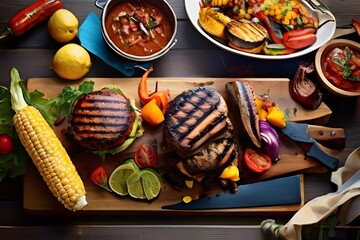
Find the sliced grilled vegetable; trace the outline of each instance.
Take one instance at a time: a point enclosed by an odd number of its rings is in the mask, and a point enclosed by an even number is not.
[[[255,150],[251,148],[247,148],[245,151],[244,158],[244,160],[248,168],[252,171],[256,173],[260,173],[265,171],[269,169],[272,165],[272,161],[271,161],[270,157]]]
[[[274,44],[266,44],[263,49],[263,52],[268,55],[285,55],[290,54],[295,52],[297,50],[289,48],[282,44],[278,44],[272,43]]]
[[[238,105],[243,126],[254,145],[259,148],[261,147],[261,140],[259,126],[259,117],[256,106],[254,90],[250,84],[251,83],[238,81],[234,81],[232,82],[226,83],[226,89],[230,94],[234,102]]]
[[[202,28],[208,33],[216,37],[220,38],[225,39],[225,32],[224,34],[225,27],[231,20],[232,19],[222,13],[217,11],[212,8],[208,7],[205,8],[200,8],[199,13],[199,23]]]
[[[62,8],[62,0],[39,0],[34,3],[24,8],[11,18],[3,32],[0,35],[0,39],[4,38],[11,35],[15,36],[19,36],[21,35],[38,24],[45,21],[50,18],[53,13],[57,10]]]
[[[306,108],[314,110],[318,108],[322,101],[322,94],[316,84],[305,75],[314,71],[314,66],[315,65],[311,64],[307,66],[304,64],[300,64],[295,74],[294,78],[290,81],[289,86],[289,91],[292,98],[301,105]]]
[[[34,107],[28,105],[24,99],[22,90],[19,84],[21,80],[18,71],[14,68],[11,69],[11,78],[10,89],[13,109],[15,110],[15,114],[13,118],[15,128],[23,145],[34,163],[43,179],[52,193],[66,209],[75,211],[81,209],[87,205],[85,187],[72,162],[68,154],[53,130],[45,120],[39,111]]]
[[[259,120],[260,129],[260,133],[262,141],[261,149],[263,150],[265,154],[269,156],[271,160],[275,162],[279,160],[279,137],[275,129],[267,122],[263,120]]]

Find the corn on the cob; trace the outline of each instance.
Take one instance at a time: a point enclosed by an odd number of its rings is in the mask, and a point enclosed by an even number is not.
[[[63,204],[65,208],[73,211],[81,209],[87,205],[84,185],[73,164],[69,156],[54,132],[38,110],[32,106],[28,106],[22,95],[22,91],[19,85],[20,79],[19,74],[14,67],[11,71],[11,82],[10,91],[12,95],[12,104],[13,108],[16,112],[13,119],[15,128],[23,145],[31,158],[48,187],[56,198]]]

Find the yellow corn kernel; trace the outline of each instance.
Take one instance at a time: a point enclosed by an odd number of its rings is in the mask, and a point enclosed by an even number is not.
[[[275,12],[272,8],[269,12],[270,17],[271,16],[275,16]]]
[[[87,205],[84,185],[65,149],[51,127],[48,124],[39,111],[35,108],[31,106],[27,106],[17,111],[13,118],[15,128],[22,143],[42,177],[53,194],[64,206],[66,208],[73,211],[82,209],[83,207]]]
[[[281,23],[284,25],[289,25],[290,23],[290,21],[288,19],[284,19],[284,21],[283,19]]]
[[[282,15],[276,15],[275,18],[277,20],[281,20],[282,19]]]
[[[269,15],[270,11],[268,10],[264,10],[264,15],[267,16]]]
[[[252,14],[253,13],[253,9],[252,8],[248,8],[247,11],[248,14]]]
[[[276,9],[274,13],[276,14],[274,15],[282,15],[282,13],[280,9]]]
[[[246,13],[244,9],[240,9],[239,14],[241,16],[245,16]]]
[[[291,19],[296,19],[297,17],[297,13],[293,11],[290,11],[291,17]]]
[[[229,2],[229,0],[222,0],[222,5],[224,6],[228,4]]]
[[[245,13],[244,17],[249,20],[250,18],[251,20],[251,15],[249,13]]]

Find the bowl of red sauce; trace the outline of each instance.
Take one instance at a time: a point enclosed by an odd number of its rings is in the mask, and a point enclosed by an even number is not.
[[[345,97],[360,96],[360,44],[354,41],[343,39],[336,39],[330,41],[321,47],[317,52],[315,58],[315,64],[317,75],[322,85],[328,90],[334,94]]]
[[[101,19],[102,34],[107,45],[115,52],[119,55],[127,59],[137,61],[150,61],[159,58],[165,54],[175,45],[176,41],[175,37],[177,29],[177,22],[175,13],[169,4],[164,0],[109,0],[104,6]]]

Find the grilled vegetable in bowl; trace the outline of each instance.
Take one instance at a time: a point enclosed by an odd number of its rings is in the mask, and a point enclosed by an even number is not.
[[[200,4],[198,2],[190,0],[185,0],[185,7],[189,18],[193,25],[205,38],[219,47],[232,53],[262,59],[286,59],[301,56],[317,49],[330,40],[334,33],[336,28],[335,18],[330,12],[324,13],[315,9],[306,0],[286,1],[259,0],[253,1],[235,1],[231,0],[223,1],[215,1],[199,0]],[[226,15],[231,21],[248,20],[260,24],[268,31],[267,37],[262,49],[254,48],[250,50],[241,48],[231,43],[227,37],[223,38],[216,37],[212,32],[215,28],[214,24],[209,27],[204,27],[200,20],[211,18],[213,23],[217,19],[220,24],[217,24],[218,32],[221,32],[221,26],[223,26],[224,31],[228,21],[222,21]],[[305,34],[292,38],[288,38],[284,43],[283,38],[284,33],[299,29],[311,29],[315,32],[310,34],[300,31]],[[278,44],[276,49],[273,44]],[[281,44],[281,49],[278,48]],[[205,14],[209,16],[202,16]],[[289,47],[295,47],[294,49]]]

